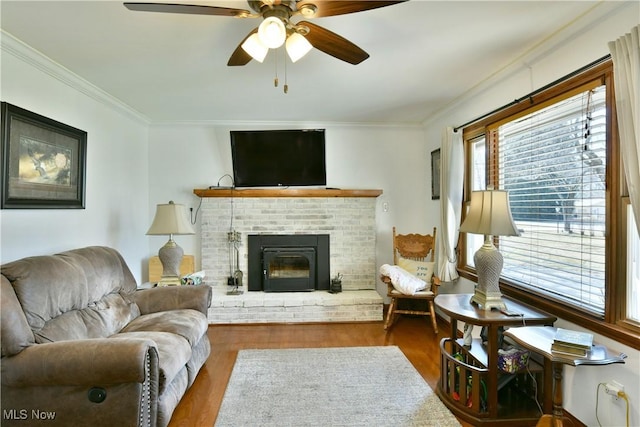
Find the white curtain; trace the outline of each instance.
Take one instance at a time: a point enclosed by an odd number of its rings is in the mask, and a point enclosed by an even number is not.
[[[462,203],[464,166],[464,154],[462,138],[462,131],[454,132],[452,127],[443,129],[442,136],[440,163],[440,198],[441,222],[437,236],[437,244],[438,276],[444,282],[450,282],[456,280],[459,276],[456,269],[457,262],[456,247],[458,242]]]
[[[628,186],[631,203],[637,227],[640,235],[640,41],[640,25],[633,28],[631,32],[608,44],[612,57],[614,72],[616,104],[620,137],[620,143],[625,175]]]

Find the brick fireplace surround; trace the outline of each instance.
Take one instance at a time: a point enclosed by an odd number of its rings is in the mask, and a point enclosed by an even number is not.
[[[375,259],[376,234],[375,225],[376,197],[381,194],[380,190],[280,189],[197,189],[193,192],[202,198],[201,215],[202,232],[201,243],[202,268],[206,275],[205,281],[212,286],[214,294],[208,318],[211,324],[250,323],[292,323],[346,321],[382,321],[382,298],[376,290],[377,270]],[[247,239],[248,234],[330,234],[330,277],[342,274],[342,293],[332,294],[326,291],[300,292],[264,292],[247,290]],[[230,247],[226,234],[232,229],[241,234],[239,249],[239,266],[244,275],[243,295],[227,295],[227,278],[230,274]]]

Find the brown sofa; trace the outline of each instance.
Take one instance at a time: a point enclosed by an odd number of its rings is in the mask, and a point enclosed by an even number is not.
[[[137,284],[121,255],[114,249],[96,246],[73,250],[54,255],[29,257],[1,266],[1,392],[2,426],[18,425],[75,426],[166,426],[175,408],[187,389],[191,386],[210,352],[210,345],[207,334],[207,310],[211,301],[211,288],[207,286],[179,286],[137,290]]]

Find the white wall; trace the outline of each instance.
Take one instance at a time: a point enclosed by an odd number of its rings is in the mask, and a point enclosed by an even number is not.
[[[90,245],[105,245],[114,247],[121,252],[138,280],[142,277],[143,258],[146,254],[148,245],[145,233],[149,224],[146,216],[148,201],[147,125],[133,115],[114,107],[106,96],[39,55],[4,33],[2,37],[1,100],[88,132],[86,175],[86,209],[73,210],[61,209],[13,210],[0,210],[0,262],[3,263],[31,255],[47,254]],[[75,89],[83,85],[86,92]]]
[[[607,42],[614,40],[628,32],[640,22],[640,2],[617,3],[601,2],[598,20],[590,22],[593,17],[587,16],[548,40],[544,45],[505,67],[491,79],[482,82],[471,92],[425,123],[427,139],[437,139],[445,126],[458,126],[523,96],[560,78],[608,54]],[[624,385],[630,400],[630,426],[640,426],[640,352],[596,334],[595,340],[628,355],[626,364],[601,367],[564,368],[564,407],[585,424],[590,426],[599,424],[596,418],[596,392],[599,383],[615,380]],[[608,426],[626,426],[624,400],[617,401],[600,393],[598,414],[601,424]],[[473,292],[473,283],[462,278],[457,285],[441,287],[443,292]],[[561,327],[580,328],[561,319],[555,324]]]

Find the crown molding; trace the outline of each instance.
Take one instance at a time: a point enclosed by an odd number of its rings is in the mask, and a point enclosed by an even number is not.
[[[168,120],[151,122],[150,127],[191,127],[200,126],[223,127],[237,128],[262,126],[263,127],[312,128],[354,128],[358,127],[369,128],[400,128],[405,129],[412,128],[423,129],[423,124],[419,122],[347,122],[329,121],[325,122],[317,121],[312,122],[290,121],[283,121],[279,120],[269,121],[233,120],[182,120],[176,121]]]
[[[20,40],[4,30],[0,29],[0,49],[3,54],[9,54],[65,84],[73,89],[78,91],[110,108],[138,121],[148,125],[151,121],[149,118],[103,90],[89,82]]]

